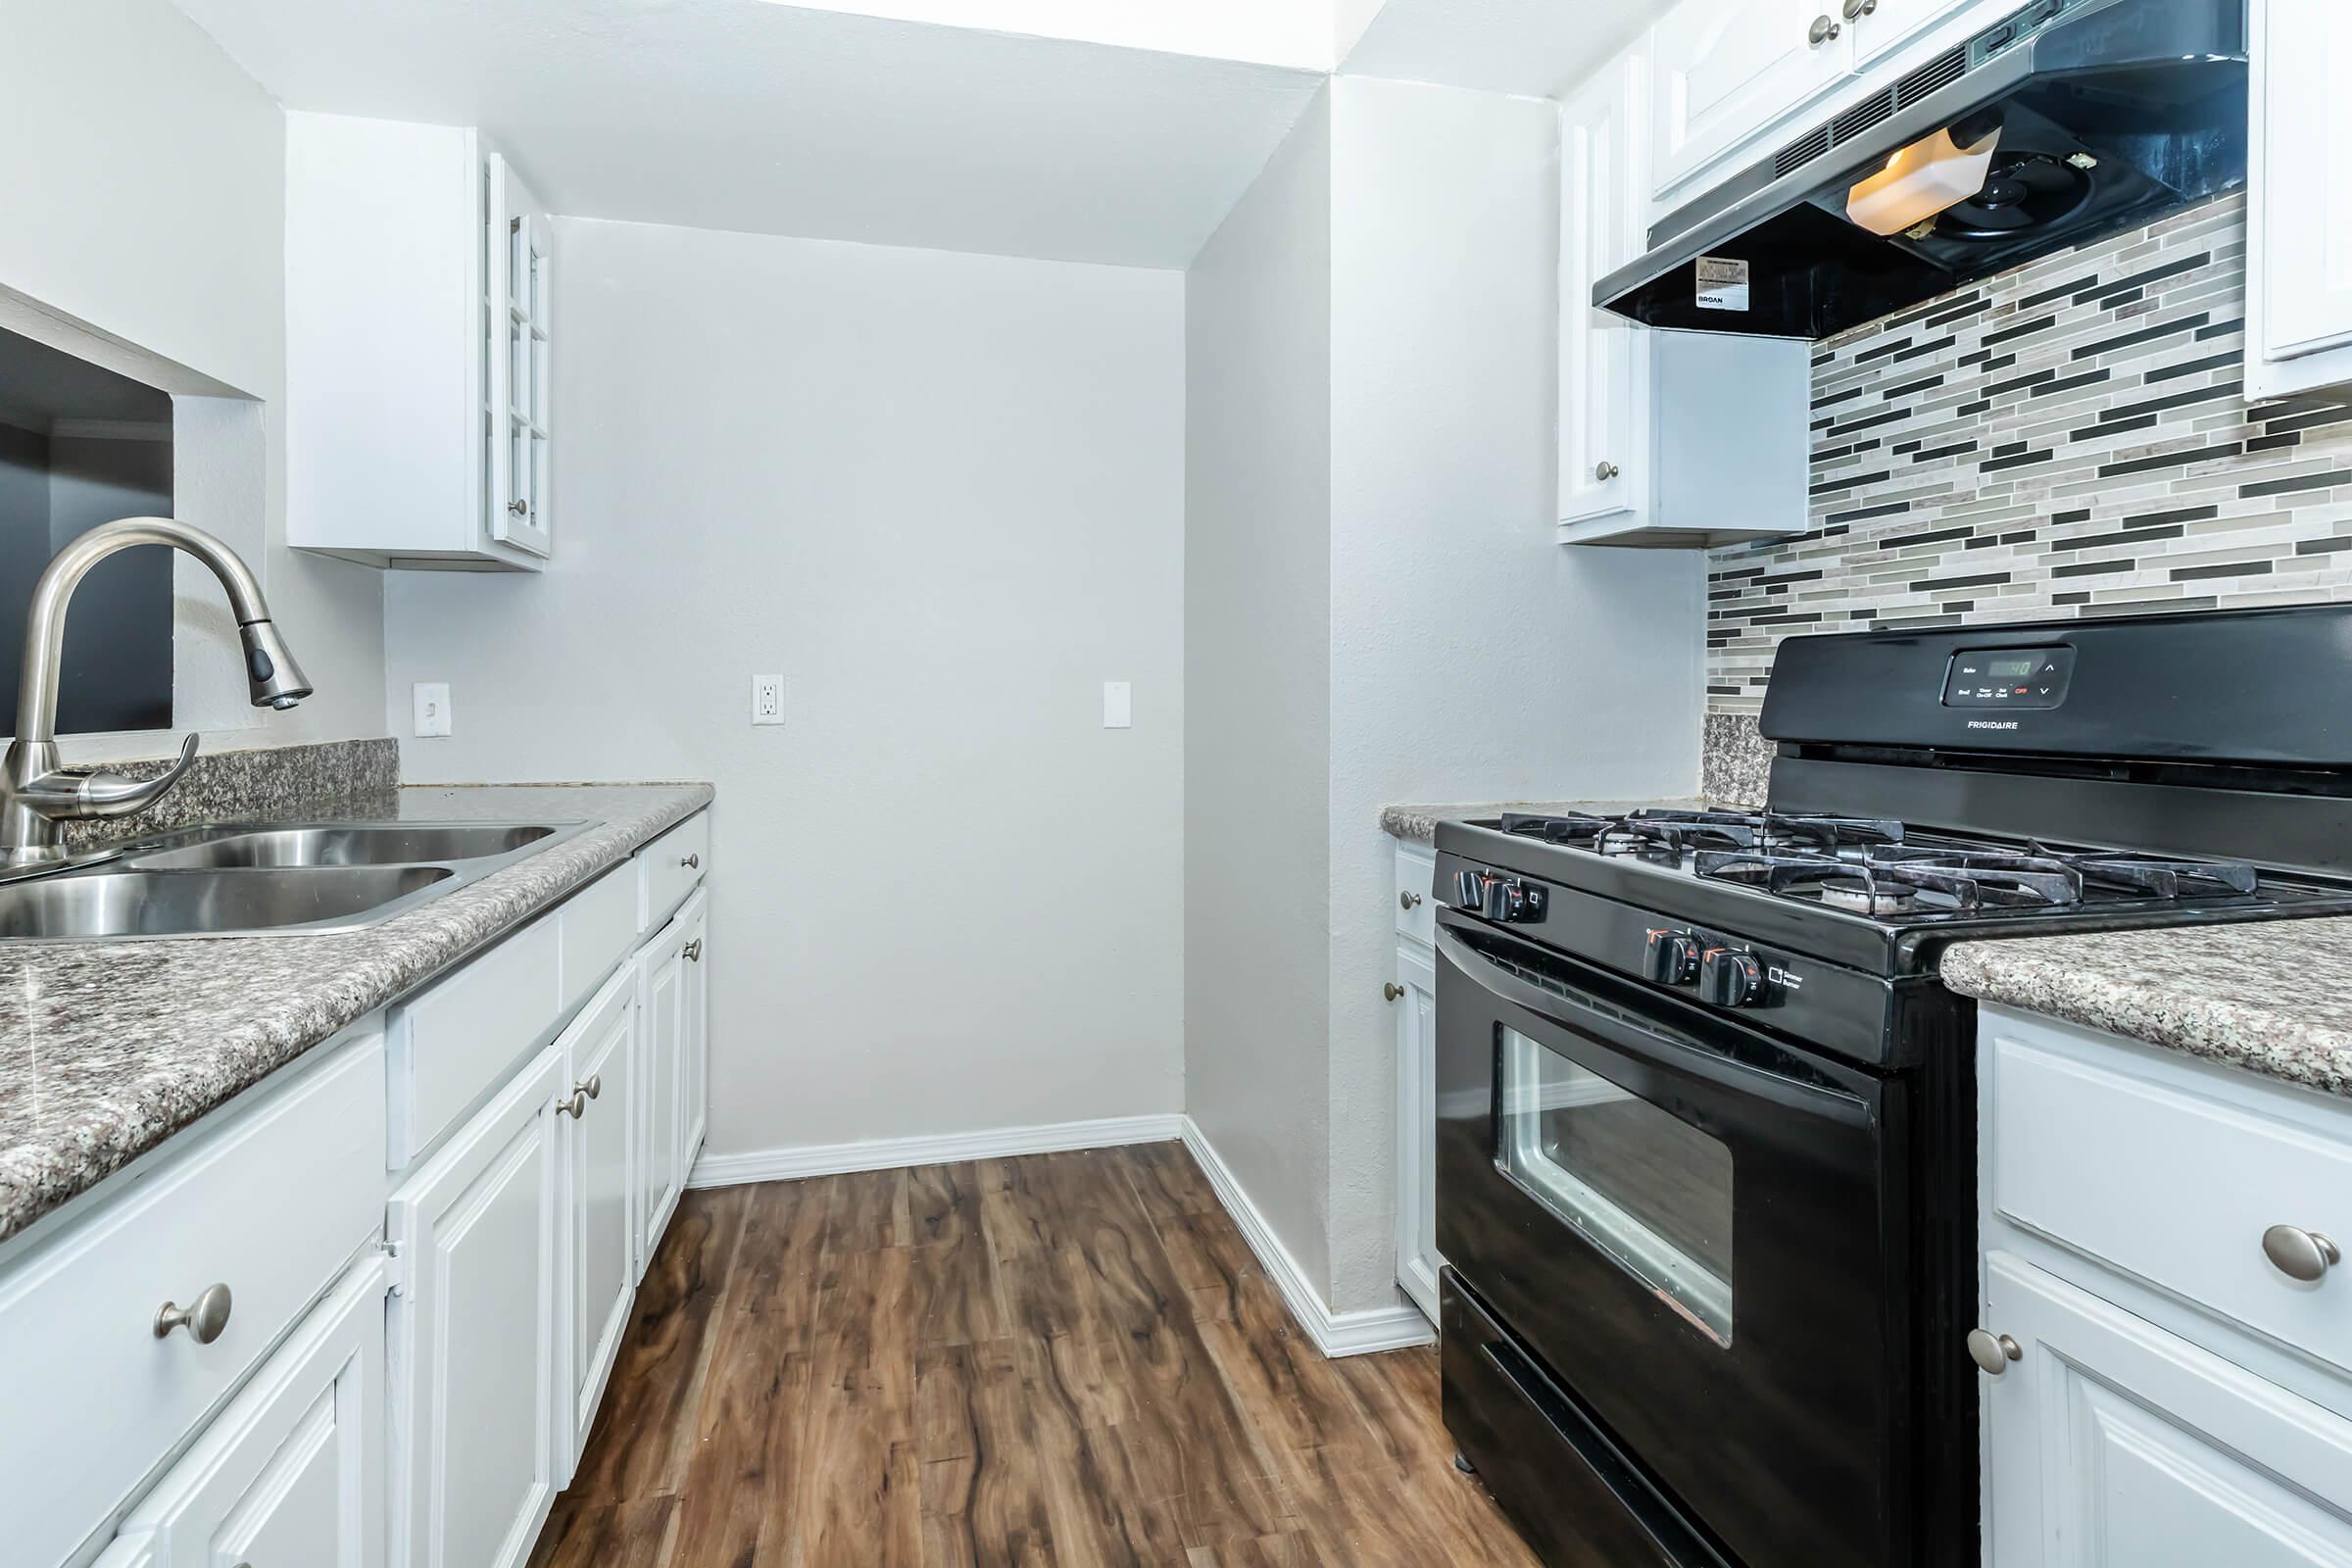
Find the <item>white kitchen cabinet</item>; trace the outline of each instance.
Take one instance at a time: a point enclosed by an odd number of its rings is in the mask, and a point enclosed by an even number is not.
[[[1739,143],[1842,83],[1854,67],[1854,41],[1838,0],[1684,0],[1657,23],[1650,35],[1651,73],[1649,193],[1671,204],[1683,195],[1676,189]]]
[[[162,1568],[380,1568],[385,1554],[385,1453],[387,1439],[385,1353],[385,1263],[373,1253],[353,1268],[122,1524],[120,1554],[106,1559]]]
[[[700,904],[693,901],[640,952],[635,962],[641,1048],[641,1109],[640,1238],[636,1266],[642,1278],[683,1189],[684,1080],[682,1068],[686,1020],[688,916],[699,911]]]
[[[638,1182],[636,991],[634,973],[625,970],[613,975],[561,1038],[570,1098],[560,1103],[565,1183],[564,1333],[566,1464],[577,1463],[627,1326],[634,1295]]]
[[[1562,176],[1559,517],[1564,524],[1637,513],[1636,487],[1646,478],[1636,456],[1636,400],[1646,401],[1649,367],[1644,328],[1592,304],[1597,279],[1640,255],[1642,172],[1641,117],[1646,82],[1646,57],[1638,49],[1610,65],[1562,106]]]
[[[2245,388],[2248,398],[2271,398],[2352,382],[2352,10],[2336,0],[2251,0],[2251,93]]]
[[[569,1446],[560,1446],[559,1285],[563,1191],[557,1106],[571,1096],[564,1049],[550,1045],[394,1194],[386,1231],[409,1274],[391,1314],[396,1428],[403,1440],[394,1464],[392,1568],[510,1568],[525,1560],[556,1493],[569,1476]]]
[[[1837,15],[1852,28],[1855,66],[1859,69],[1868,68],[1935,24],[1968,6],[1980,6],[1983,0],[1839,0]]]
[[[1558,539],[1565,544],[1699,547],[1794,532],[1807,526],[1809,345],[1791,340],[1649,330],[1592,305],[1596,281],[1640,253],[1644,158],[1642,107],[1649,75],[1645,55],[1636,48],[1605,69],[1562,105],[1562,145]]]
[[[709,1039],[709,908],[707,899],[699,899],[687,917],[687,941],[683,952],[687,964],[683,977],[681,1047],[681,1101],[684,1125],[679,1148],[680,1181],[686,1181],[705,1138],[708,1123]]]
[[[118,1186],[119,1197],[15,1257],[0,1275],[0,1498],[11,1503],[0,1523],[0,1562],[47,1565],[71,1559],[94,1539],[104,1539],[124,1498],[269,1361],[270,1352],[332,1285],[382,1219],[384,1058],[380,1028],[361,1027],[254,1093],[235,1118],[218,1117],[181,1135],[182,1143]],[[200,1344],[191,1325],[155,1333],[161,1307],[193,1308],[208,1293],[228,1305],[215,1338]]]
[[[286,116],[287,532],[290,545],[382,566],[447,569],[538,569],[552,553],[552,223],[514,169],[472,130],[297,112]]]
[[[1397,932],[1395,974],[1385,993],[1395,1012],[1396,1119],[1395,1232],[1397,1283],[1434,1326],[1438,1320],[1438,1273],[1443,1263],[1435,1239],[1436,1034],[1434,948],[1434,852],[1401,842],[1396,847]]]
[[[2072,1568],[2098,1563],[2152,1568],[2297,1568],[2352,1562],[2352,1423],[2005,1252],[1987,1259],[1984,1330],[2013,1342],[2018,1355],[1999,1376],[1983,1378],[1987,1446],[1985,1552],[1989,1568]]]

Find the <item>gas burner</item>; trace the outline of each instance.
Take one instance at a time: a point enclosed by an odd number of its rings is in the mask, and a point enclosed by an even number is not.
[[[1504,813],[1499,821],[1502,831],[1516,835],[1538,838],[1556,844],[1588,844],[1611,825],[1612,818],[1579,812],[1560,815],[1545,815],[1523,813]]]
[[[1879,883],[1866,874],[1859,876],[1828,876],[1817,883],[1821,902],[1828,906],[1870,915],[1881,915],[1910,912],[1918,903],[1918,891],[1911,887]]]

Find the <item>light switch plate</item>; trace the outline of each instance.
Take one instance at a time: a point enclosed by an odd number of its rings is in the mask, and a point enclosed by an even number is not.
[[[448,736],[453,733],[450,689],[447,683],[420,683],[413,684],[414,733],[417,737]]]
[[[783,695],[784,677],[780,674],[756,674],[753,678],[751,710],[751,722],[755,725],[781,725],[785,723]]]
[[[1105,729],[1122,729],[1132,727],[1132,694],[1131,683],[1126,681],[1104,681],[1102,692],[1102,724]]]

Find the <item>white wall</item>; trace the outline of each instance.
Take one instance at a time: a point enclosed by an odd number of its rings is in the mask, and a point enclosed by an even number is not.
[[[1556,109],[1542,100],[1340,76],[1196,264],[1189,284],[1187,686],[1187,1107],[1311,1280],[1339,1313],[1390,1305],[1394,1296],[1394,1012],[1381,994],[1394,947],[1393,844],[1377,827],[1379,807],[1395,801],[1688,794],[1696,780],[1702,561],[1694,553],[1570,551],[1553,544],[1557,213]]]
[[[388,579],[389,707],[404,730],[412,680],[451,681],[455,736],[402,744],[412,780],[692,777],[714,780],[711,1152],[726,1153],[1181,1108],[1183,282],[1181,274],[604,222],[559,220],[557,560],[542,578],[396,572]],[[749,725],[750,677],[785,673],[787,725]],[[1134,682],[1135,728],[1101,728],[1101,681]]]
[[[168,0],[0,0],[0,145],[32,151],[0,163],[0,289],[47,308],[45,340],[72,349],[75,333],[96,329],[264,402],[243,445],[252,460],[234,485],[207,484],[188,519],[216,529],[245,551],[318,694],[289,713],[262,715],[243,706],[233,624],[213,607],[220,590],[199,567],[180,570],[178,662],[220,665],[230,685],[208,674],[177,691],[178,717],[214,744],[271,744],[382,733],[382,611],[376,574],[361,567],[295,555],[283,547],[283,118],[276,105]],[[68,755],[152,755],[171,748],[161,734],[78,740]],[[237,460],[211,462],[213,478]]]
[[[1330,102],[1321,94],[1187,273],[1185,648],[1188,725],[1185,738],[1186,1050],[1188,1109],[1312,1282],[1327,1281],[1326,928],[1329,853],[1327,635],[1330,602]]]
[[[1698,552],[1565,549],[1554,543],[1558,176],[1556,107],[1546,101],[1358,77],[1332,82],[1331,951],[1332,1303],[1340,1310],[1388,1302],[1393,1275],[1394,1014],[1380,992],[1394,947],[1394,847],[1375,825],[1384,802],[1552,797],[1669,797],[1690,793],[1698,772],[1704,559]]]

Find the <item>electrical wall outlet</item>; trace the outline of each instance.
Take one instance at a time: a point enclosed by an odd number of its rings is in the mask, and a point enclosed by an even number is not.
[[[752,685],[751,721],[753,725],[781,725],[785,722],[783,698],[784,678],[782,674],[755,674]]]
[[[1104,681],[1102,691],[1102,724],[1105,729],[1122,729],[1132,727],[1132,683],[1125,681]]]
[[[453,733],[450,689],[447,683],[420,683],[413,684],[414,734],[420,737],[448,736]]]

